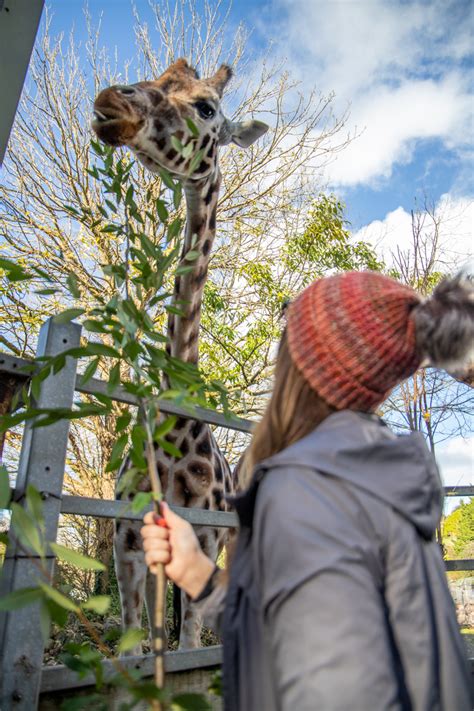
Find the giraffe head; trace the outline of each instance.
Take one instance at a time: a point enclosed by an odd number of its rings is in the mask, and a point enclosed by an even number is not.
[[[94,116],[92,127],[100,140],[112,146],[127,145],[147,168],[154,172],[164,168],[176,177],[200,179],[214,173],[217,167],[217,147],[232,142],[246,148],[267,131],[268,126],[260,121],[233,122],[225,117],[221,108],[221,97],[232,74],[231,68],[223,64],[212,77],[200,79],[195,69],[189,66],[185,59],[178,59],[158,79],[129,85],[115,85],[101,91],[94,102]],[[172,135],[184,146],[192,143],[192,153],[184,156],[173,146]],[[193,154],[203,149],[202,160],[190,177],[189,172]],[[194,137],[189,118],[199,131],[199,137]]]

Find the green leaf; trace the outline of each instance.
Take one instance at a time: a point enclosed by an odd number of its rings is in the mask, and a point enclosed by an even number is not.
[[[83,609],[91,610],[96,613],[101,615],[105,614],[108,610],[110,606],[111,600],[110,596],[106,595],[100,595],[91,597],[81,605]]]
[[[190,163],[188,174],[192,175],[201,162],[205,152],[202,148],[194,155]]]
[[[17,590],[0,598],[0,610],[5,612],[15,610],[31,604],[37,601],[43,597],[43,593],[41,589],[37,587],[30,587]]]
[[[87,319],[83,321],[83,327],[88,331],[94,333],[106,333],[107,329],[105,325],[99,321],[91,319]]]
[[[130,650],[137,645],[143,640],[146,639],[146,632],[142,629],[135,628],[127,630],[120,639],[118,646],[118,652],[122,653]]]
[[[120,465],[122,461],[123,455],[124,450],[128,442],[128,433],[125,433],[120,436],[113,446],[111,456],[106,468],[107,472],[116,470]]]
[[[174,191],[175,187],[175,184],[171,176],[167,171],[163,169],[159,169],[159,174],[161,179],[166,186],[170,189]]]
[[[28,510],[32,517],[35,522],[42,528],[44,524],[43,500],[38,490],[32,485],[28,485],[26,491],[26,502]]]
[[[172,135],[171,138],[171,143],[173,147],[179,154],[183,154],[184,148],[184,147],[181,141],[174,135]]]
[[[195,250],[191,250],[186,253],[185,258],[186,261],[194,261],[197,259],[201,256],[199,252]]]
[[[185,693],[173,696],[171,706],[172,711],[212,711],[212,707],[203,695],[195,693]]]
[[[9,538],[7,533],[2,531],[1,533],[0,531],[0,544],[7,546],[9,545]]]
[[[85,309],[81,308],[70,308],[53,317],[55,323],[60,324],[68,323],[69,322],[85,313]]]
[[[63,629],[69,618],[69,612],[59,605],[52,600],[48,598],[46,601],[50,616],[52,621]]]
[[[50,599],[61,607],[65,609],[76,613],[80,611],[80,609],[74,602],[64,595],[46,583],[40,582],[39,585],[41,589],[46,595]]]
[[[74,273],[70,273],[66,279],[66,283],[69,291],[74,298],[80,298],[81,293],[78,287],[78,279]]]
[[[160,423],[157,427],[154,432],[154,439],[156,440],[167,435],[174,427],[178,418],[175,415],[167,417],[162,423]]]
[[[35,290],[34,294],[35,293],[39,295],[50,295],[58,293],[61,290],[54,288],[46,288],[44,289]]]
[[[188,127],[188,128],[194,137],[198,137],[199,135],[199,131],[195,124],[190,118],[186,118],[185,120]]]
[[[178,210],[182,199],[182,187],[181,183],[177,183],[173,194],[173,203],[176,210]]]
[[[134,497],[131,508],[133,513],[137,513],[141,512],[144,508],[149,506],[153,498],[152,493],[148,492],[138,492]]]
[[[155,202],[156,207],[159,218],[162,222],[167,222],[169,215],[168,211],[163,200],[157,199]]]
[[[42,558],[45,554],[45,548],[36,523],[25,509],[19,504],[11,502],[12,518],[12,525],[16,534],[19,539],[26,547],[30,548]]]
[[[173,444],[162,438],[156,438],[156,440],[162,449],[174,457],[178,459],[182,457],[181,451]]]
[[[132,416],[130,411],[123,411],[117,418],[115,428],[116,433],[119,433],[126,428],[127,428],[130,423]]]
[[[82,385],[88,382],[94,375],[98,367],[100,360],[99,356],[90,362],[87,366],[83,373],[80,377],[80,381]]]
[[[110,394],[120,383],[120,362],[117,362],[110,370],[108,382],[107,386],[107,390]]]
[[[4,465],[0,465],[0,509],[8,509],[11,498],[11,493],[9,477],[8,471]]]
[[[56,543],[50,543],[50,546],[56,556],[62,560],[82,569],[89,570],[106,571],[106,566],[101,562],[84,555],[74,550]]]

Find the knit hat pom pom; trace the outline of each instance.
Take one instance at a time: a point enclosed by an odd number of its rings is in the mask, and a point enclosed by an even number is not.
[[[445,279],[434,289],[432,296],[414,308],[413,315],[415,322],[417,347],[423,358],[428,359],[429,365],[451,371],[462,371],[474,357],[474,289],[473,276],[461,273],[454,277]]]

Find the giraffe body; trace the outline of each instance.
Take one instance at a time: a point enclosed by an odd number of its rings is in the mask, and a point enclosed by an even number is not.
[[[216,214],[221,177],[218,164],[218,146],[232,142],[246,148],[269,128],[259,121],[232,122],[223,115],[220,103],[223,91],[231,76],[231,69],[223,64],[211,78],[201,80],[196,71],[180,58],[156,80],[127,86],[105,88],[96,98],[92,125],[99,138],[109,145],[127,145],[150,171],[157,172],[163,168],[182,181],[187,207],[186,228],[181,263],[193,268],[175,279],[173,301],[180,309],[182,315],[170,314],[168,320],[168,350],[171,355],[188,363],[197,364],[201,305],[216,228]],[[209,426],[195,420],[179,419],[167,438],[179,448],[183,456],[178,460],[157,447],[156,454],[157,467],[166,501],[175,505],[227,511],[225,497],[235,491],[236,482]],[[150,629],[153,629],[153,581],[146,571],[139,532],[140,524],[117,522],[114,543],[115,562],[122,606],[123,628],[141,627],[143,602],[146,597]],[[200,647],[201,619],[190,601],[182,594],[180,648]],[[197,527],[196,531],[202,547],[212,560],[216,560],[229,532],[222,528]],[[172,135],[185,145],[193,141],[193,153],[203,151],[199,165],[189,174],[192,156],[185,158],[172,146]],[[186,255],[191,249],[200,253],[196,260],[186,263]],[[142,480],[140,489],[150,491],[150,481]],[[193,135],[188,119],[198,128],[198,138]],[[119,479],[128,470],[126,461],[119,474]],[[137,647],[129,652],[138,655],[142,650]]]

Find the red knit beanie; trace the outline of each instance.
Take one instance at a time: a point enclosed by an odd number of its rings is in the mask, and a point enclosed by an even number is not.
[[[395,385],[415,372],[422,359],[416,348],[415,323],[409,315],[422,298],[412,289],[376,272],[348,272],[314,281],[288,308],[287,330],[290,355],[297,368],[312,387],[331,405],[339,409],[370,410],[382,402]]]

